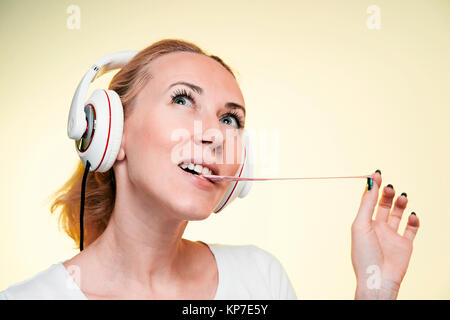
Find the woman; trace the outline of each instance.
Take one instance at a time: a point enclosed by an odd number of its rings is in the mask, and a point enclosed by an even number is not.
[[[85,220],[86,230],[85,249],[71,259],[57,264],[31,278],[10,287],[0,294],[5,299],[282,299],[296,299],[296,295],[287,275],[279,261],[269,253],[255,246],[232,246],[194,242],[181,238],[188,221],[206,219],[226,192],[228,183],[216,183],[207,189],[185,173],[171,157],[179,142],[171,140],[173,132],[180,129],[187,130],[191,135],[180,147],[189,149],[194,144],[210,151],[211,159],[204,159],[218,175],[234,175],[239,166],[237,162],[223,164],[216,161],[219,155],[234,154],[229,136],[217,141],[206,134],[210,128],[224,133],[231,130],[240,142],[245,122],[245,108],[226,109],[224,104],[230,101],[245,107],[244,99],[232,71],[220,58],[207,54],[195,45],[186,41],[167,39],[155,43],[140,52],[114,76],[108,88],[118,93],[124,107],[124,130],[120,148],[114,167],[105,173],[89,173],[86,190]],[[395,191],[391,186],[384,187],[375,220],[371,218],[375,208],[381,183],[381,171],[372,175],[374,183],[373,189],[364,191],[360,208],[352,227],[352,260],[357,280],[356,298],[395,299],[411,256],[413,239],[420,222],[414,214],[409,216],[404,236],[397,233],[398,225],[407,203],[406,193],[398,197],[391,211]],[[78,243],[79,237],[79,196],[84,168],[81,162],[77,171],[61,190],[52,207],[52,212],[62,206],[60,218],[67,233]],[[194,124],[198,120],[202,126],[201,134],[194,135]],[[233,158],[239,159],[239,152]]]

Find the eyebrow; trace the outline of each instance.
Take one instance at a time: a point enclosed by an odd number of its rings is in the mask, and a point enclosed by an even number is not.
[[[200,95],[203,94],[204,90],[200,87],[191,83],[183,81],[180,81],[173,83],[167,88],[169,89],[174,86],[177,85],[183,85],[187,86]],[[245,117],[246,115],[246,111],[244,107],[236,103],[232,102],[227,102],[225,105],[226,108],[231,109],[241,109],[243,112]]]

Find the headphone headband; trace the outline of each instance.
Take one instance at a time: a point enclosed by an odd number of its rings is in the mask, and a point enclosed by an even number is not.
[[[74,95],[69,113],[68,128],[68,134],[69,138],[77,140],[81,138],[85,131],[87,124],[84,111],[84,105],[87,95],[88,88],[91,82],[105,73],[121,67],[127,63],[136,55],[138,51],[133,50],[129,51],[120,51],[104,56],[98,60],[96,62],[85,74],[79,84]]]

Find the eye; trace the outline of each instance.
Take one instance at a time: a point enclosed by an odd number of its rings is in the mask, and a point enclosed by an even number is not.
[[[243,120],[241,116],[238,113],[232,112],[228,113],[220,120],[225,120],[227,121],[222,123],[224,123],[232,126],[238,129],[242,128]]]
[[[171,97],[172,103],[173,103],[190,106],[193,104],[191,103],[195,103],[195,101],[191,94],[185,91],[187,90],[184,89],[179,89],[175,91]]]

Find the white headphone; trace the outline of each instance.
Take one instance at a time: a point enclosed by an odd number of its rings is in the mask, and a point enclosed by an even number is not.
[[[84,75],[77,88],[72,101],[68,121],[68,137],[75,140],[76,150],[84,166],[88,160],[91,165],[89,171],[105,172],[111,168],[115,161],[120,147],[123,130],[123,107],[119,96],[114,90],[96,89],[88,100],[84,102],[87,95],[88,88],[91,82],[105,73],[122,67],[126,64],[136,55],[138,51],[121,51],[100,58]],[[222,199],[213,211],[218,213],[237,197],[243,198],[250,192],[252,181],[233,181],[230,185]],[[242,162],[235,176],[253,178],[253,163],[252,152],[248,133],[244,131]]]

